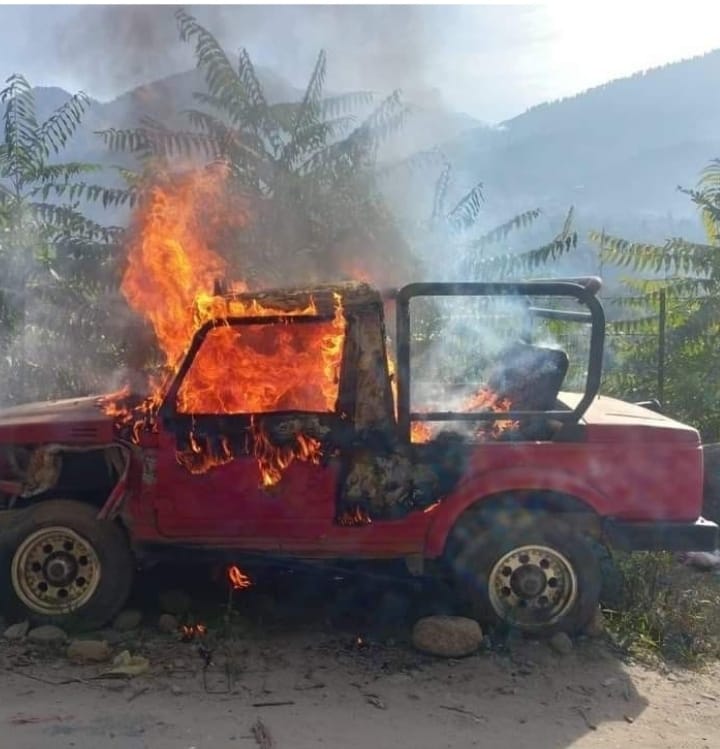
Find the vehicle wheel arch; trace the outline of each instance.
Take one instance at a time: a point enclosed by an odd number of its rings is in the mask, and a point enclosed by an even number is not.
[[[568,493],[547,489],[517,489],[498,492],[481,497],[467,507],[456,518],[447,535],[445,549],[450,541],[454,529],[461,524],[471,522],[479,528],[487,529],[494,523],[509,522],[511,517],[516,521],[518,516],[526,514],[534,518],[561,515],[564,522],[583,532],[599,538],[602,532],[601,518],[590,504],[579,497]]]

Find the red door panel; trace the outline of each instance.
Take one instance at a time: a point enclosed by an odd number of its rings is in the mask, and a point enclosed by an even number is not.
[[[159,531],[163,535],[178,538],[205,538],[237,540],[245,547],[253,538],[304,539],[318,538],[326,533],[334,518],[336,489],[338,484],[338,464],[331,462],[327,467],[295,461],[286,469],[279,483],[269,488],[263,488],[256,460],[249,456],[239,456],[224,465],[214,467],[201,474],[192,474],[177,462],[175,455],[175,435],[160,432],[156,474],[156,506]]]

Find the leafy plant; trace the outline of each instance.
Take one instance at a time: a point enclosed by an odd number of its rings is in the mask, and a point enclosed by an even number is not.
[[[397,91],[378,103],[369,91],[337,96],[324,96],[327,57],[321,51],[300,101],[270,103],[246,49],[232,62],[213,35],[184,10],[176,12],[181,39],[193,44],[197,65],[204,75],[207,90],[193,94],[198,106],[183,113],[189,128],[177,131],[155,121],[144,120],[139,128],[103,131],[101,135],[112,150],[130,152],[138,158],[147,176],[174,169],[174,162],[197,168],[218,161],[228,166],[231,175],[226,197],[228,216],[241,204],[250,207],[248,224],[219,249],[231,263],[234,273],[254,284],[336,279],[374,265],[381,267],[391,257],[398,273],[412,265],[412,259],[376,189],[374,167],[380,142],[403,125],[407,110]],[[355,111],[371,106],[375,108],[361,121]],[[105,199],[132,201],[133,196],[116,194]]]
[[[720,584],[717,577],[704,573],[699,573],[679,564],[672,554],[664,552],[640,552],[618,557],[615,562],[624,584],[623,605],[619,609],[605,611],[609,627],[619,645],[632,654],[644,658],[659,658],[680,662],[687,665],[700,663],[706,658],[720,656],[720,629],[717,622],[720,609]]]
[[[665,305],[666,344],[663,364],[665,371],[665,406],[668,412],[699,427],[706,439],[718,439],[720,435],[720,389],[716,375],[720,362],[720,349],[716,346],[720,329],[720,160],[715,160],[706,168],[695,190],[684,190],[698,206],[707,238],[706,244],[691,242],[681,238],[670,238],[662,245],[634,242],[596,232],[590,238],[599,245],[603,261],[627,268],[643,276],[624,280],[631,297],[624,301],[622,320],[612,325],[618,336],[617,365],[608,382],[613,390],[621,395],[647,397],[656,393],[660,304]]]
[[[113,357],[100,332],[104,308],[98,303],[108,286],[116,229],[103,227],[83,216],[76,201],[57,202],[55,193],[71,188],[80,177],[99,171],[99,166],[78,162],[57,162],[80,123],[90,101],[82,91],[72,96],[42,123],[37,118],[34,93],[26,78],[16,74],[8,78],[0,96],[4,111],[2,119],[3,137],[0,146],[0,319],[4,397],[12,400],[43,395],[77,392],[87,385],[86,376],[98,361]]]

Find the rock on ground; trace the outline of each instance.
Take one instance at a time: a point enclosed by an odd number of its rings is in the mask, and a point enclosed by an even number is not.
[[[558,632],[550,638],[549,645],[554,651],[562,655],[568,655],[573,649],[573,643],[569,636],[562,632]]]
[[[110,645],[105,641],[99,640],[75,640],[70,643],[66,652],[67,658],[74,663],[91,663],[104,662],[109,660],[112,652]]]
[[[163,612],[177,615],[181,615],[188,612],[191,606],[192,601],[189,595],[183,590],[176,589],[164,591],[160,594],[159,599],[160,606]]]
[[[124,610],[116,617],[113,623],[113,627],[116,631],[123,632],[134,630],[139,626],[142,620],[142,612],[135,610]]]
[[[68,639],[65,631],[58,627],[53,625],[43,625],[29,631],[27,635],[28,640],[35,643],[64,643]]]
[[[162,614],[158,620],[157,626],[159,630],[164,633],[176,633],[179,627],[179,623],[176,617],[170,614]]]
[[[477,651],[482,641],[483,636],[481,628],[475,620],[463,617],[447,616],[429,616],[417,621],[413,629],[412,638],[413,645],[422,652],[445,657],[460,657],[469,655]]]
[[[22,639],[27,635],[29,628],[29,621],[24,621],[10,625],[4,632],[4,638],[10,640],[18,640]]]

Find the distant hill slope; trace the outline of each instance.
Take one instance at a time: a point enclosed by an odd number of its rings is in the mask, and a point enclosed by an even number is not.
[[[720,77],[720,49],[706,55],[616,80],[573,97],[537,106],[503,123],[500,129],[482,128],[464,133],[442,145],[445,152],[464,172],[468,182],[481,177],[496,200],[512,211],[533,203],[576,204],[581,214],[610,218],[661,216],[671,212],[678,217],[688,217],[695,212],[688,198],[676,191],[677,185],[694,186],[699,173],[709,159],[720,156],[720,100],[714,93]]]
[[[485,184],[487,218],[490,224],[537,205],[553,220],[562,216],[570,204],[575,205],[579,229],[605,227],[608,231],[658,241],[673,233],[700,235],[693,204],[675,189],[678,185],[694,186],[701,168],[712,158],[720,156],[720,100],[715,95],[715,84],[720,78],[720,50],[612,82],[569,98],[537,106],[493,128],[468,116],[446,110],[434,92],[411,94],[412,114],[404,131],[392,137],[380,153],[383,160],[396,160],[438,144],[454,166],[456,193],[480,180]],[[143,85],[108,102],[94,102],[64,157],[107,164],[130,163],[122,155],[109,153],[93,131],[137,125],[143,115],[176,125],[182,122],[177,112],[194,105],[191,92],[204,89],[200,72],[193,70]],[[427,216],[435,174],[429,172],[411,179],[402,192],[404,203],[417,207],[418,216]],[[261,69],[257,72],[271,101],[298,99],[302,93],[270,70]],[[68,96],[59,88],[37,88],[39,115],[46,115]],[[93,207],[93,216],[109,222],[123,219],[121,213],[110,216]]]

